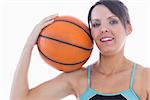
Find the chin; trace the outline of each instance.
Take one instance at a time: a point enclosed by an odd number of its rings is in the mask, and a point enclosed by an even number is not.
[[[121,46],[119,47],[115,45],[111,45],[107,46],[97,45],[98,48],[101,54],[105,56],[112,56],[116,55],[120,53],[123,53],[124,49],[124,46]]]
[[[115,49],[111,48],[106,48],[104,49],[99,49],[101,54],[105,56],[112,56],[117,54],[118,52],[119,54],[119,51]]]
[[[100,51],[101,55],[106,56],[114,56],[119,54],[123,54],[123,49],[112,49],[114,48],[108,49],[109,48],[105,49],[107,48],[103,49],[104,50],[100,49]]]

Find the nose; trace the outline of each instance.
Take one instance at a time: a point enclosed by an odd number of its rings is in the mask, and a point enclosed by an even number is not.
[[[100,33],[108,33],[109,31],[109,25],[108,27],[107,22],[101,22]]]
[[[100,29],[101,33],[108,33],[109,31],[110,30],[106,27],[101,27],[101,31]]]

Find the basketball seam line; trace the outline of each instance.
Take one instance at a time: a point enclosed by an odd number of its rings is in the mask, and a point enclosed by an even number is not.
[[[48,57],[41,51],[39,47],[38,48],[39,50],[42,55],[48,59],[56,63],[64,65],[74,65],[79,64],[86,61],[89,57],[82,61],[75,63],[70,64],[72,63],[69,64],[60,62],[59,62]]]
[[[92,42],[93,43],[91,35],[87,32],[84,28],[77,24],[67,20],[53,20],[56,21],[61,21],[68,22],[77,26],[84,30],[90,38],[90,39]]]
[[[75,45],[64,41],[52,38],[44,35],[40,35],[40,37],[41,37],[53,40],[59,42],[70,45],[71,46],[77,47],[78,48],[83,49],[87,51],[93,50],[91,49],[86,48],[79,46]]]

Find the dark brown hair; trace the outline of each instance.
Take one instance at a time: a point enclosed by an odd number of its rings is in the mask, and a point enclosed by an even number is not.
[[[94,4],[90,9],[88,15],[88,19],[89,29],[90,27],[91,16],[92,10],[96,7],[94,6],[100,5],[104,5],[106,7],[114,14],[120,19],[122,24],[123,24],[123,25],[126,30],[126,25],[129,24],[130,24],[130,17],[129,19],[128,9],[121,1],[117,0],[100,0]]]

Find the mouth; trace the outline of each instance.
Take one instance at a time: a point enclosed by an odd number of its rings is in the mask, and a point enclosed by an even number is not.
[[[115,39],[112,37],[103,37],[99,40],[102,42],[109,42],[113,40]]]

